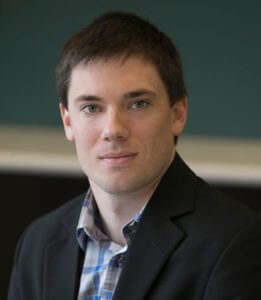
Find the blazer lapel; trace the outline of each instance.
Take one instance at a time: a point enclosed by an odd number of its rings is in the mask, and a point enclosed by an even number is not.
[[[170,222],[166,222],[161,225],[160,232],[155,232],[150,235],[143,235],[135,238],[135,246],[130,248],[126,262],[113,298],[119,300],[123,299],[126,300],[136,300],[145,299],[146,294],[156,278],[162,267],[165,263],[169,256],[178,246],[184,238],[184,233]]]
[[[139,300],[144,299],[151,286],[169,257],[179,246],[186,237],[186,233],[175,224],[175,219],[194,210],[193,198],[194,186],[192,172],[184,164],[177,154],[174,162],[162,179],[162,180],[150,201],[145,209],[137,231],[132,244],[127,255],[125,265],[122,271],[113,299],[118,300]]]
[[[58,299],[69,300],[76,299],[79,286],[80,275],[83,258],[83,254],[80,249],[76,237],[76,228],[79,215],[79,208],[77,211],[73,213],[66,219],[61,224],[60,234],[55,241],[46,247],[45,256],[44,286],[43,299],[50,300]]]

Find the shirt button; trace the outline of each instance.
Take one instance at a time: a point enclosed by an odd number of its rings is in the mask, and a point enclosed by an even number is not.
[[[122,267],[124,262],[124,257],[122,256],[121,255],[118,259],[118,263],[119,267]]]
[[[130,227],[133,227],[135,223],[135,220],[132,220],[130,224]]]

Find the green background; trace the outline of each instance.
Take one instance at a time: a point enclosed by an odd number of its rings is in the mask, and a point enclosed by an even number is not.
[[[92,1],[82,0],[70,1],[54,0],[50,1],[30,0],[1,0],[0,5],[0,124],[31,125],[54,127],[61,126],[58,110],[58,103],[55,87],[54,70],[60,50],[67,39],[74,33],[89,23],[93,18],[106,11],[118,10],[134,12],[148,19],[170,36],[177,45],[181,53],[189,95],[189,118],[185,133],[195,135],[204,135],[251,138],[261,139],[261,124],[260,120],[261,104],[261,1],[257,0],[240,1],[232,0],[210,1],[212,0],[144,1]]]

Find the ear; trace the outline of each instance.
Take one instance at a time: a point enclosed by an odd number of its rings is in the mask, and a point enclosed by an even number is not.
[[[70,114],[68,110],[64,105],[65,104],[60,103],[59,105],[61,118],[62,118],[64,129],[66,137],[69,141],[74,141],[74,135],[72,127]]]
[[[172,128],[174,136],[177,136],[181,134],[185,126],[187,118],[187,97],[183,97],[185,98],[179,100],[174,104],[172,108],[173,110],[173,123]]]

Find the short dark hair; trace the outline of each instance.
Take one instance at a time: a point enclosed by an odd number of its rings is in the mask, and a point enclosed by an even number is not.
[[[70,84],[72,70],[80,63],[86,63],[97,60],[107,60],[120,57],[127,58],[130,56],[141,56],[152,63],[156,68],[166,88],[169,98],[170,104],[173,105],[177,100],[181,100],[187,95],[186,88],[184,83],[182,67],[180,56],[175,46],[165,34],[157,29],[154,25],[132,13],[118,12],[109,12],[96,19],[88,26],[73,36],[64,46],[56,71],[56,76],[58,95],[63,104],[67,109],[68,103],[68,91]]]

